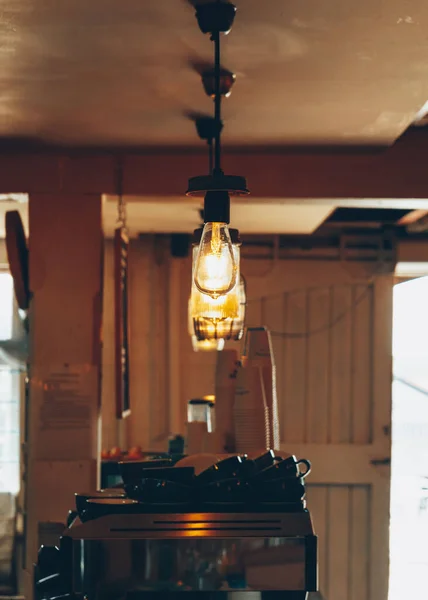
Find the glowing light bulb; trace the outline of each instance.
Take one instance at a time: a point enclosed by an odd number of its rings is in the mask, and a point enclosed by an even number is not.
[[[206,294],[215,299],[227,293],[233,289],[237,281],[237,277],[238,271],[228,227],[226,223],[209,222],[205,224],[197,256],[194,274],[194,281],[197,288],[201,293]]]
[[[222,295],[217,298],[212,297],[199,291],[196,286],[194,280],[195,269],[199,250],[199,244],[193,246],[192,255],[192,276],[191,299],[191,312],[197,318],[202,317],[217,321],[229,318],[233,319],[237,317],[239,313],[240,298],[239,295],[239,284],[236,284],[232,290],[226,294]],[[233,242],[234,230],[230,230],[235,263],[239,275],[240,257],[240,244]]]

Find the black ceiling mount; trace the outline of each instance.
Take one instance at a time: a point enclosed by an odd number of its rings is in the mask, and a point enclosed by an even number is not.
[[[229,94],[236,78],[235,74],[221,67],[220,58],[220,34],[229,32],[232,26],[237,8],[229,2],[216,1],[196,6],[196,16],[202,33],[211,33],[211,39],[214,44],[214,67],[201,72],[205,92],[214,99],[214,118],[213,116],[215,134],[213,139],[214,143],[214,160],[210,170],[210,175],[198,176],[189,179],[187,196],[202,196],[208,193],[221,197],[223,192],[233,196],[241,196],[249,194],[245,178],[241,176],[229,175],[224,174],[221,167],[221,132],[222,128],[221,113],[221,98]],[[197,123],[198,135],[209,142],[210,138],[205,137],[208,121]],[[201,133],[201,127],[203,131],[203,137]]]
[[[198,176],[190,178],[188,182],[188,188],[186,192],[186,196],[193,196],[200,197],[204,196],[207,191],[227,191],[232,196],[244,196],[250,193],[247,187],[246,180],[243,176],[227,175],[221,173],[207,176]]]
[[[226,34],[230,32],[235,18],[236,8],[231,2],[222,2],[218,1],[204,4],[196,5],[196,16],[200,29],[204,34],[217,32]]]
[[[200,139],[208,141],[212,141],[218,133],[223,128],[223,124],[220,120],[219,124],[214,117],[208,116],[199,116],[195,118],[195,123],[197,132]]]
[[[204,223],[213,222],[230,224],[230,198],[227,191],[209,191],[205,194],[204,203]]]
[[[236,79],[236,75],[230,71],[224,68],[220,68],[220,94],[225,97],[228,97],[231,93],[231,89]],[[215,98],[216,90],[216,81],[215,79],[216,75],[215,68],[211,68],[204,71],[201,75],[203,86],[206,94],[210,97]]]

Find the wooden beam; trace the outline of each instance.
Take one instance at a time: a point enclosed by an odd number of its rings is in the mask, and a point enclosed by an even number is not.
[[[423,129],[408,132],[395,144],[388,149],[334,148],[263,149],[255,148],[225,150],[224,166],[226,173],[246,175],[252,196],[267,198],[323,199],[327,198],[428,199],[428,183],[426,173],[426,157],[428,153],[428,135]],[[116,194],[116,155],[62,150],[49,153],[2,155],[0,159],[0,192],[107,194]],[[206,152],[202,150],[170,149],[151,149],[123,155],[124,174],[124,193],[133,195],[170,196],[184,195],[189,177],[206,173]]]

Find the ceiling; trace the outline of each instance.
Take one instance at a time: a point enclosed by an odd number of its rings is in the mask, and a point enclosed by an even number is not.
[[[307,206],[297,204],[270,204],[268,211],[263,199],[252,204],[232,203],[231,210],[231,221],[234,227],[247,234],[277,234],[310,234],[326,220],[334,210],[334,205],[311,204]],[[200,212],[201,206],[200,199],[183,197],[171,198],[160,198],[155,201],[151,198],[141,196],[139,197],[126,197],[128,230],[131,238],[143,233],[190,233],[201,224]],[[28,196],[24,194],[0,195],[0,240],[5,237],[5,215],[7,211],[19,210],[25,230],[28,236]],[[113,237],[117,221],[117,196],[103,196],[103,229],[106,237]]]
[[[231,225],[247,236],[261,234],[298,235],[309,235],[315,232],[331,235],[341,231],[378,231],[385,227],[400,228],[409,232],[416,221],[420,222],[424,233],[428,230],[427,217],[428,203],[424,209],[398,208],[387,204],[365,203],[358,205],[359,200],[349,203],[339,199],[326,199],[322,201],[303,203],[297,199],[282,200],[250,197],[243,198],[231,198]],[[125,196],[128,232],[132,238],[143,233],[190,233],[201,224],[201,210],[204,202],[199,198],[182,196],[172,197]],[[117,196],[103,195],[103,233],[108,237],[112,237],[117,223]]]
[[[334,204],[313,204],[309,205],[295,204],[270,204],[268,209],[263,199],[258,199],[251,203],[239,202],[231,202],[231,220],[232,226],[247,234],[310,234],[321,225],[334,209]],[[130,237],[143,233],[190,233],[201,224],[200,210],[202,206],[201,199],[183,197],[154,199],[141,196],[127,197],[127,220]],[[112,237],[117,220],[117,196],[104,196],[105,201],[103,205],[103,225],[105,236]]]
[[[2,0],[0,14],[0,140],[68,145],[112,147],[198,145],[193,123],[183,116],[188,111],[211,112],[211,100],[203,94],[200,78],[189,63],[212,59],[212,43],[198,29],[192,6],[184,0],[60,0]],[[234,28],[223,44],[222,63],[237,74],[237,82],[224,107],[225,143],[238,145],[349,144],[390,144],[405,130],[428,98],[428,9],[427,0],[402,0],[345,2],[341,0],[236,0],[238,11]]]
[[[351,205],[341,206],[341,201],[327,199],[325,203],[315,202],[302,204],[297,200],[290,199],[284,202],[267,198],[252,198],[251,201],[242,198],[231,203],[231,224],[246,235],[268,234],[301,235],[311,234],[322,229],[326,232],[333,233],[338,230],[355,229],[373,230],[385,226],[411,226],[414,220],[425,217],[427,210],[400,209],[383,206],[377,208]],[[180,196],[154,199],[146,196],[126,196],[127,222],[131,238],[143,233],[190,233],[201,224],[200,211],[202,207],[201,199]],[[5,237],[5,215],[7,211],[19,210],[27,236],[29,231],[28,214],[28,194],[0,194],[0,240]],[[103,229],[106,237],[112,237],[117,223],[117,196],[103,195]],[[427,230],[426,224],[423,231]]]

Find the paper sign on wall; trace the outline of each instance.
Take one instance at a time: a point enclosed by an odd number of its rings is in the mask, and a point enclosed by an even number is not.
[[[96,458],[97,454],[98,410],[98,388],[99,378],[98,371],[95,367],[88,365],[71,365],[65,364],[51,369],[46,373],[31,376],[30,391],[30,401],[36,406],[38,415],[35,434],[33,438],[35,445],[35,454],[38,460],[70,460]]]

